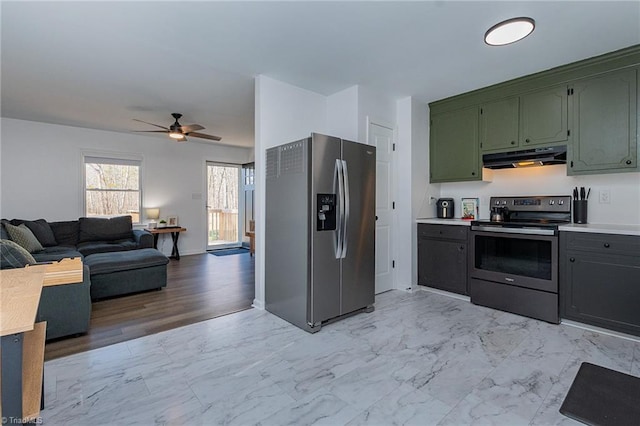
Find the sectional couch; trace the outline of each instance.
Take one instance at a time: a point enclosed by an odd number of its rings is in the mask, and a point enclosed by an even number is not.
[[[32,247],[28,242],[24,246],[29,247],[33,259],[38,263],[78,257],[83,258],[84,268],[83,281],[78,283],[47,287],[43,288],[37,319],[47,321],[47,340],[72,335],[86,333],[89,328],[91,302],[105,298],[165,287],[167,282],[166,268],[169,261],[165,255],[153,248],[153,236],[146,231],[133,229],[130,215],[112,218],[89,218],[83,217],[73,221],[48,222],[43,219],[32,221],[19,219],[3,220],[0,230],[2,240],[19,240],[25,235],[25,226],[37,240]],[[2,259],[1,268],[11,267],[6,260]]]

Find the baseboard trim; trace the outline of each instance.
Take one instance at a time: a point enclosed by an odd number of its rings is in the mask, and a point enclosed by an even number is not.
[[[442,290],[424,286],[418,286],[418,288],[413,290],[419,290],[433,293],[453,298],[464,301],[471,302],[470,296],[466,296]]]
[[[564,325],[582,329],[586,331],[596,332],[602,334],[608,335],[636,342],[640,342],[640,337],[628,334],[607,329],[596,326],[586,324],[570,320],[565,319],[561,319],[561,324]]]

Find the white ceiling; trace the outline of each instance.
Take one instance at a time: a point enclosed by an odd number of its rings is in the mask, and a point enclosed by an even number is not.
[[[13,2],[1,1],[2,116],[13,118],[122,132],[152,129],[131,119],[134,118],[169,126],[172,112],[184,113],[183,124],[197,123],[207,127],[202,132],[222,136],[225,144],[253,147],[254,76],[261,74],[326,95],[360,84],[398,98],[412,96],[427,102],[640,43],[640,1],[558,1],[468,2],[439,1],[421,2],[268,2]],[[483,43],[484,31],[499,21],[518,16],[528,16],[536,19],[536,31],[522,42],[502,47],[489,47]]]

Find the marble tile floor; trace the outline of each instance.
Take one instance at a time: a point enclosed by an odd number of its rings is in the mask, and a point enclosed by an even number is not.
[[[44,425],[152,425],[156,424],[191,425],[465,425],[579,425],[557,412],[582,361],[586,361],[640,376],[640,342],[563,325],[554,325],[486,308],[435,293],[420,290],[412,293],[393,291],[378,295],[374,313],[357,315],[326,326],[313,336],[264,311],[253,309],[45,363],[45,410],[41,413]]]

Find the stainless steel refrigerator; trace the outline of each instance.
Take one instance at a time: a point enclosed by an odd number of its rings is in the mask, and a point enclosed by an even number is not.
[[[375,147],[320,134],[313,133],[311,137],[269,149],[266,154],[265,296],[266,310],[309,332],[319,331],[323,323],[362,310],[373,311],[375,284],[375,219],[376,157]]]

